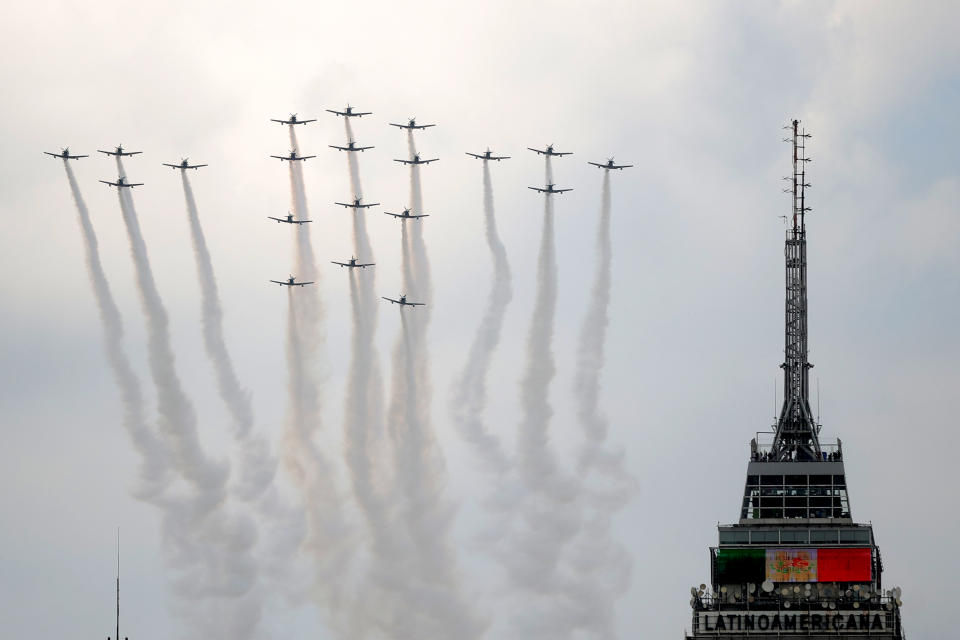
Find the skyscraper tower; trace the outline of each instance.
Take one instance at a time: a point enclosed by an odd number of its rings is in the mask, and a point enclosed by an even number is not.
[[[810,137],[795,119],[790,123],[793,173],[787,179],[792,202],[785,242],[785,343],[783,405],[772,431],[752,438],[744,493],[738,524],[718,525],[718,546],[710,548],[710,583],[691,587],[692,627],[688,640],[719,637],[728,640],[802,636],[810,640],[845,638],[904,639],[900,613],[901,589],[884,590],[881,579],[883,567],[871,524],[856,524],[851,516],[841,442],[822,443],[819,436],[820,426],[810,410],[807,307],[806,206],[805,146]]]

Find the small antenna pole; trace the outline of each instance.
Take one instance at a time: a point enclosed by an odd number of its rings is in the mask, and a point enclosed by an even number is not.
[[[117,532],[117,564],[116,587],[116,640],[119,640],[119,622],[120,600],[119,580],[120,566],[120,529],[118,525]]]

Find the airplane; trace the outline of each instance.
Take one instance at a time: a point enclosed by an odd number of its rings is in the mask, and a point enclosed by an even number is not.
[[[409,302],[406,301],[406,295],[399,295],[399,301],[388,297],[381,297],[384,299],[397,304],[401,305],[401,307],[406,306],[410,306],[414,307],[419,306],[425,306],[425,303],[421,303]]]
[[[295,282],[295,277],[291,275],[287,281],[282,281],[270,280],[270,282],[278,284],[282,286],[305,286],[313,283],[312,281],[308,282]]]
[[[545,188],[533,187],[527,187],[530,189],[534,190],[538,192],[547,194],[562,193],[568,191],[572,191],[572,188],[564,189],[558,189],[554,188],[554,183],[549,183],[551,184],[547,184]]]
[[[429,217],[429,214],[422,214],[410,215],[410,208],[405,207],[402,213],[398,214],[389,212],[384,212],[385,214],[401,219],[417,219],[427,217]]]
[[[545,150],[541,150],[527,147],[528,149],[540,154],[548,156],[557,156],[572,155],[572,152],[558,152],[554,151],[554,145],[550,143]]]
[[[352,204],[343,203],[339,202],[335,202],[335,204],[349,208],[359,209],[368,208],[379,205],[380,203],[361,204],[362,198],[356,196]]]
[[[357,151],[364,151],[367,149],[375,148],[372,146],[360,147],[356,146],[356,142],[351,139],[346,147],[334,145],[327,145],[330,147],[342,151],[354,152]]]
[[[307,156],[296,156],[296,150],[291,150],[289,156],[281,156],[271,155],[270,157],[279,159],[282,161],[299,161],[317,157],[315,155]]]
[[[435,124],[417,125],[415,117],[408,119],[408,124],[404,125],[405,124],[390,123],[391,126],[395,126],[402,129],[413,130],[421,130],[430,127],[437,126]]]
[[[42,152],[56,158],[60,158],[65,160],[82,158],[89,157],[88,155],[70,155],[69,151],[69,147],[65,147],[60,154],[49,152]]]
[[[99,152],[114,156],[130,156],[143,153],[144,152],[138,151],[132,152],[124,151],[122,145],[118,145],[114,151],[98,150]]]
[[[179,164],[162,163],[163,166],[167,166],[176,169],[196,169],[207,166],[206,164],[190,165],[187,158],[183,158]]]
[[[499,161],[505,159],[509,159],[509,156],[494,156],[488,146],[486,151],[481,154],[475,154],[470,152],[466,152],[466,154],[475,158],[486,160],[495,160]]]
[[[297,118],[297,114],[293,113],[288,120],[275,119],[271,119],[271,121],[283,124],[290,125],[304,124],[316,121],[316,119],[301,120]]]
[[[334,261],[331,261],[332,264],[336,264],[342,267],[355,268],[357,267],[364,268],[367,266],[374,266],[376,263],[357,263],[357,257],[351,257],[346,263]]]
[[[349,117],[358,116],[356,117],[361,117],[364,115],[371,115],[373,112],[354,112],[352,107],[348,104],[344,111],[340,111],[329,109],[325,110],[338,116]]]
[[[113,182],[101,180],[99,181],[110,186],[121,188],[131,188],[137,186],[141,186],[145,183],[127,183],[125,177],[121,176],[117,178],[117,182]]]
[[[313,221],[311,220],[293,220],[293,214],[289,213],[285,218],[280,218],[269,216],[266,217],[276,221],[279,223],[283,222],[285,223],[296,224],[298,225],[308,223]]]
[[[395,159],[395,161],[405,164],[412,165],[429,164],[430,162],[437,161],[438,158],[423,160],[421,160],[419,154],[414,154],[413,159],[409,160]]]
[[[613,169],[617,169],[621,170],[624,168],[628,168],[634,165],[616,165],[613,158],[608,158],[606,163],[597,163],[588,161],[588,164],[594,165],[594,166],[608,170]]]

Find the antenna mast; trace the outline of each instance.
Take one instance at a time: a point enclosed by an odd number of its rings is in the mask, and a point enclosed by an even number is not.
[[[777,423],[771,452],[775,460],[807,460],[820,459],[821,455],[817,426],[809,404],[809,369],[813,366],[808,361],[807,274],[805,224],[805,214],[811,209],[805,205],[805,188],[810,186],[805,180],[805,164],[811,160],[805,154],[805,141],[812,136],[799,127],[799,120],[794,120],[786,128],[792,130],[792,137],[784,140],[792,143],[792,176],[784,178],[791,182],[791,188],[786,190],[792,197],[792,210],[785,242],[785,282],[786,286],[785,309],[785,359],[781,367],[784,371],[784,401]]]

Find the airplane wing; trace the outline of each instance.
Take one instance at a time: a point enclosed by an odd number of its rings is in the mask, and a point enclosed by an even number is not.
[[[357,112],[352,114],[354,116],[361,117],[365,115],[369,115],[373,113],[371,112]]]
[[[535,187],[528,187],[529,189],[537,191],[542,193],[547,191],[546,189]]]
[[[109,155],[115,155],[117,154],[113,151],[101,150],[96,150],[99,152]]]
[[[528,147],[528,149],[537,153],[538,154],[544,154],[547,152],[537,149]]]
[[[312,222],[312,220],[294,220],[293,223],[298,224],[298,225]]]
[[[466,155],[471,156],[475,158],[482,159],[484,158],[484,156],[480,154],[475,154],[470,152],[466,152],[465,151]]]
[[[313,284],[313,281],[310,281],[306,282],[294,283],[294,286],[305,286],[311,284]]]
[[[404,303],[408,306],[425,306],[425,303],[413,303],[407,302],[409,303]]]
[[[144,183],[125,183],[121,186],[126,187],[128,187],[143,186]]]
[[[385,214],[396,218],[400,218],[405,217],[401,214],[399,214],[388,212],[382,212]]]
[[[357,263],[355,266],[359,267],[364,268],[367,266],[375,266],[375,263]]]
[[[423,164],[428,164],[435,161],[438,161],[438,158],[434,158],[434,159],[423,160],[419,161]]]
[[[394,123],[390,123],[389,122],[390,126],[394,126],[403,129],[408,128],[408,125]]]
[[[368,146],[364,147],[354,147],[354,149],[352,150],[359,151],[363,151],[367,149],[371,149],[375,147],[373,146]]]
[[[285,222],[285,219],[276,218],[276,217],[267,216],[268,219],[271,219],[277,221],[278,223],[283,222]]]
[[[347,208],[351,208],[355,205],[339,202],[335,202],[334,204],[346,207]]]
[[[311,155],[309,156],[302,156],[294,158],[296,160],[304,160],[317,157],[315,155]]]
[[[334,145],[327,145],[331,148],[332,148],[343,151],[350,151],[349,147],[345,147]]]
[[[209,166],[206,164],[201,164],[197,165],[188,165],[187,168],[193,169],[197,169],[199,168]]]
[[[369,208],[375,206],[379,206],[380,203],[371,203],[367,204],[363,204],[357,205],[361,208]]]
[[[175,169],[178,168],[180,168],[180,165],[166,163],[162,163],[163,166],[167,166]]]
[[[133,155],[141,154],[144,152],[140,151],[136,151],[138,152],[124,152],[124,155],[128,155],[132,156]]]
[[[424,129],[430,127],[437,126],[434,124],[428,124],[426,125],[418,125],[414,128]]]
[[[383,297],[381,298],[390,301],[391,303],[395,303],[400,304],[400,301],[387,297]]]
[[[555,189],[554,188],[553,193],[561,193],[574,190],[572,188],[568,188],[566,189]]]
[[[281,161],[285,160],[289,160],[289,157],[272,155],[269,157],[280,159]]]
[[[288,283],[286,282],[278,281],[274,280],[270,280],[270,282],[275,283],[281,285],[288,285]]]
[[[560,156],[571,155],[574,153],[572,152],[554,152],[553,155]]]
[[[394,161],[399,162],[406,165],[406,164],[410,164],[413,162],[409,160],[398,159],[394,159]]]
[[[616,165],[612,168],[618,169],[629,168],[634,166],[632,165]]]
[[[271,121],[283,124],[288,124],[288,121],[284,120],[276,119],[270,119]]]
[[[326,111],[334,114],[339,116],[343,116],[347,114],[344,113],[339,111],[328,109],[326,109]]]
[[[605,168],[607,166],[606,165],[602,163],[598,163],[590,161],[588,161],[588,164],[601,168]]]
[[[347,263],[344,263],[335,261],[331,261],[332,264],[334,264],[338,265],[342,267],[350,267],[351,265]],[[355,265],[358,266],[360,265]]]
[[[306,120],[298,120],[297,123],[302,124],[304,124],[316,121],[316,119],[308,119]]]
[[[117,186],[118,183],[108,181],[100,180],[98,180],[102,183],[106,184],[110,186]]]

